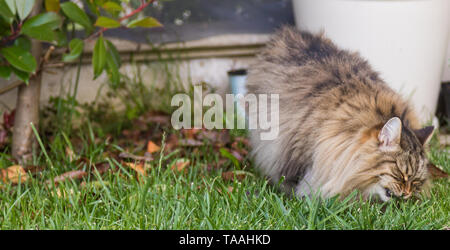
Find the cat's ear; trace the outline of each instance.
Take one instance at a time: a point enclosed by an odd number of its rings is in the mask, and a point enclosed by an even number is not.
[[[448,173],[445,172],[439,168],[434,165],[430,163],[427,165],[428,171],[432,179],[443,178],[447,178],[449,177]]]
[[[414,132],[417,137],[421,143],[423,145],[427,144],[431,138],[433,134],[434,128],[434,126],[428,126],[418,130],[414,130]]]
[[[397,117],[394,117],[389,120],[388,120],[379,133],[378,137],[379,143],[379,147],[381,151],[395,151],[399,149],[400,140],[401,136],[402,124],[401,120]]]

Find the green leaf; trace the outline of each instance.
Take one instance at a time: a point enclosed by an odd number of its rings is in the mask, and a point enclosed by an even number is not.
[[[23,29],[30,29],[41,26],[46,26],[52,30],[56,29],[60,27],[62,23],[62,21],[61,17],[57,14],[53,12],[48,12],[46,13],[39,14],[37,15],[32,17],[26,21],[25,22],[22,28]]]
[[[103,8],[109,12],[119,12],[123,10],[123,9],[118,3],[109,1],[105,3],[102,6]]]
[[[152,17],[144,17],[146,18],[131,21],[131,22],[127,24],[128,29],[129,28],[140,27],[152,28],[153,27],[161,27],[162,25],[162,24]]]
[[[55,33],[55,39],[57,42],[57,46],[64,47],[68,45],[67,33],[62,30],[57,30],[53,32]]]
[[[76,38],[73,38],[69,44],[69,47],[72,53],[81,54],[82,50],[83,50],[84,44],[83,40]]]
[[[90,32],[94,29],[90,20],[86,13],[78,7],[75,3],[71,2],[66,2],[60,5],[62,10],[67,17],[71,20],[81,25],[86,28],[87,31]]]
[[[60,27],[62,23],[61,17],[57,14],[53,12],[46,12],[48,13],[43,13],[35,16],[27,20],[24,24],[22,28],[22,33],[27,35],[38,40],[52,42],[58,39],[54,30]]]
[[[41,41],[56,42],[56,34],[53,30],[49,29],[45,26],[39,26],[31,29],[23,30],[22,29],[22,33],[28,36]]]
[[[107,17],[101,16],[96,20],[95,26],[98,26],[106,28],[115,28],[120,27],[120,23],[116,20]]]
[[[31,49],[31,41],[27,38],[23,36],[20,36],[19,38],[14,41],[14,45],[19,47],[26,51],[30,51]]]
[[[97,41],[94,48],[92,61],[94,74],[94,79],[96,79],[103,71],[105,67],[106,61],[106,50],[104,40],[102,36],[100,36]]]
[[[88,1],[84,2],[87,4],[88,9],[92,12],[97,16],[101,15],[100,14],[100,12],[96,4],[93,3],[95,2]]]
[[[103,5],[106,1],[107,0],[90,0],[93,1],[96,5],[100,6]],[[118,0],[120,1],[122,0]]]
[[[16,7],[15,0],[5,0],[5,1],[9,8],[12,14],[14,15],[18,12],[16,12]]]
[[[239,162],[236,157],[229,152],[226,148],[220,148],[219,150],[222,156],[227,158],[232,161],[232,162],[235,166],[235,167],[239,168],[240,165]]]
[[[0,77],[5,79],[8,80],[10,79],[11,71],[11,67],[7,66],[0,66]]]
[[[121,61],[120,56],[114,44],[107,40],[105,40],[107,47],[106,64],[107,62],[107,72],[110,80],[114,87],[118,85],[120,81],[120,76],[119,69],[121,65]]]
[[[106,54],[107,72],[110,80],[113,84],[113,86],[117,86],[120,80],[119,67],[116,61],[113,57],[112,53],[109,51],[110,52]]]
[[[27,18],[33,8],[35,1],[36,0],[15,0],[16,8],[18,14],[20,19],[23,20]]]
[[[6,1],[4,0],[0,0],[0,14],[10,25],[14,19],[14,15],[10,9]]]
[[[56,32],[53,31],[49,29],[47,29],[43,27],[38,27],[40,28],[36,28],[25,33],[27,35],[37,40],[51,42],[49,43],[54,43],[56,44],[58,39],[57,36]]]
[[[105,40],[107,46],[108,52],[109,53],[111,54],[112,58],[118,67],[122,66],[121,65],[121,60],[120,55],[118,51],[114,45],[114,44],[109,41],[110,40]]]
[[[45,9],[49,12],[58,12],[60,8],[60,1],[58,0],[45,0]]]
[[[22,71],[24,71],[30,73],[35,73],[36,68],[37,64],[35,59],[31,54],[31,53],[17,46],[12,46],[1,49],[0,52],[7,61],[14,67]]]
[[[13,67],[11,67],[12,70],[17,77],[21,80],[27,84],[29,83],[30,74],[26,72],[20,70]]]
[[[63,56],[63,61],[65,62],[69,62],[73,61],[79,57],[83,51],[84,43],[83,41],[77,38],[76,38],[72,40],[71,41],[69,44],[70,54],[67,54]]]

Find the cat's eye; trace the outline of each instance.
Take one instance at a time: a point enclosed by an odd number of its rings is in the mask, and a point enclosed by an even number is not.
[[[393,194],[391,190],[387,188],[385,188],[386,196],[390,198],[394,195]]]
[[[414,181],[413,180],[412,185],[419,187],[423,185],[423,181]]]

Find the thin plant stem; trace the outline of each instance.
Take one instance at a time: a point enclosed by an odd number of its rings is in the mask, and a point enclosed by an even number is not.
[[[45,156],[52,169],[54,169],[54,166],[47,152],[39,135],[39,134],[36,129],[33,123],[30,123],[32,129],[41,148],[41,149]]]

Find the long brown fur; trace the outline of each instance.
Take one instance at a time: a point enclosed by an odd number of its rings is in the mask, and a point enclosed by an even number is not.
[[[340,49],[322,34],[315,35],[289,27],[283,27],[259,54],[256,62],[249,71],[247,86],[249,93],[258,94],[279,94],[279,136],[274,140],[264,141],[259,138],[260,129],[251,131],[251,141],[256,164],[275,184],[284,178],[283,187],[286,192],[294,191],[300,196],[320,191],[321,196],[346,195],[358,188],[367,198],[377,182],[392,191],[394,195],[408,198],[425,187],[430,175],[427,170],[428,161],[421,140],[414,132],[420,129],[417,117],[412,107],[398,94],[385,84],[379,76],[359,54]],[[394,116],[400,118],[402,126],[401,131],[400,150],[393,152],[380,152],[378,136],[385,123]]]

